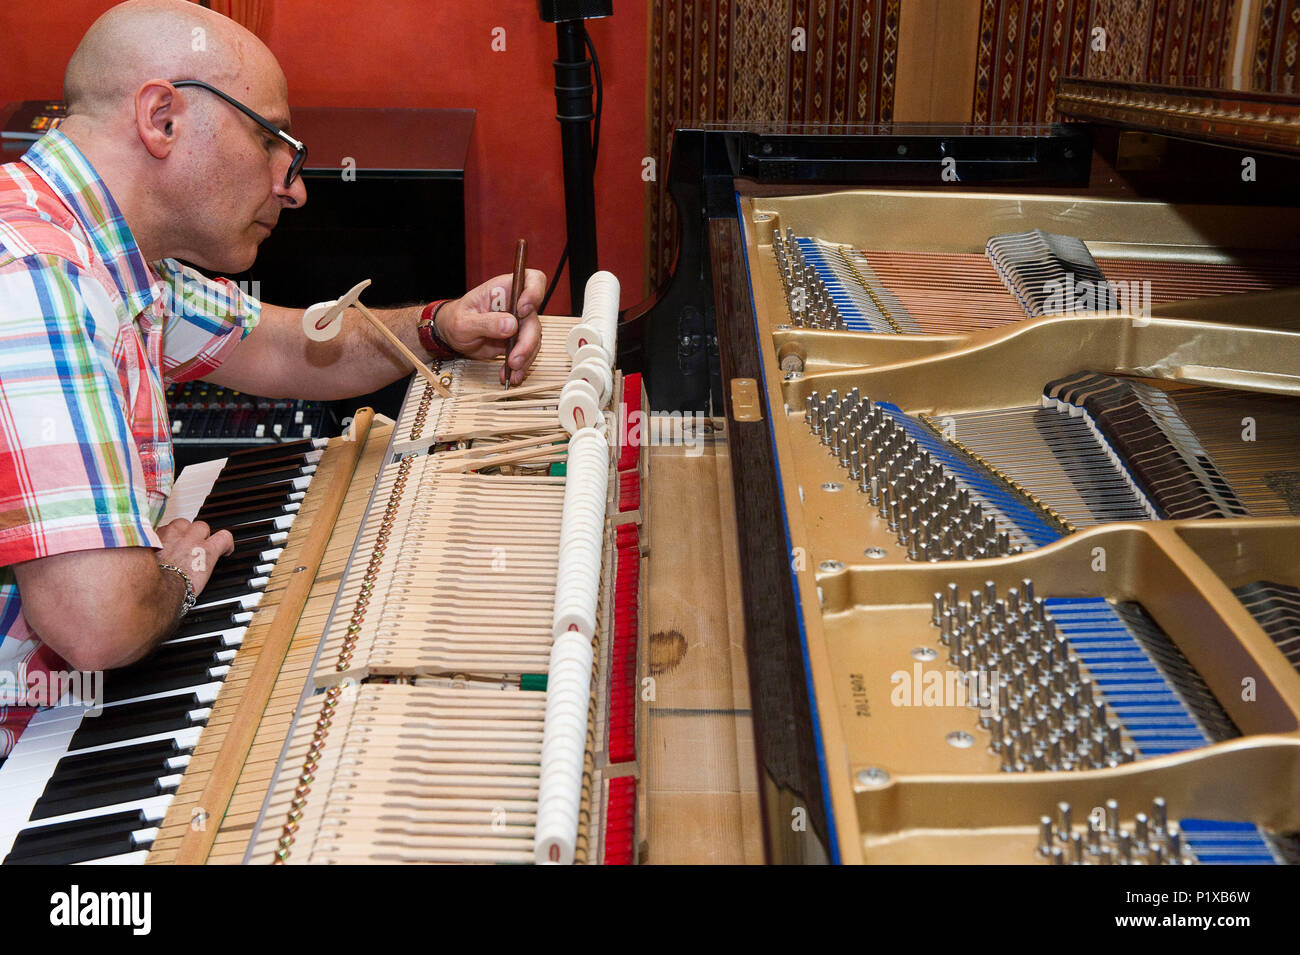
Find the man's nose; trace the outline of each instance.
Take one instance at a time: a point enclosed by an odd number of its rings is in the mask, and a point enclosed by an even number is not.
[[[279,198],[284,206],[294,208],[304,206],[307,200],[307,191],[303,177],[299,175],[290,186],[285,188],[282,177],[276,180],[277,184],[273,191],[277,198]]]

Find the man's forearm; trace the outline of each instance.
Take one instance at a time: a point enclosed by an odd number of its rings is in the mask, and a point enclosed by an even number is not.
[[[338,336],[325,342],[312,341],[303,331],[303,311],[264,304],[258,325],[205,380],[251,394],[321,400],[352,397],[370,392],[412,373],[410,362],[354,308],[344,314]],[[437,335],[458,353],[477,360],[500,360],[509,350],[511,381],[522,383],[541,345],[541,324],[537,313],[545,292],[545,275],[538,270],[527,270],[525,288],[518,301],[517,316],[505,311],[510,300],[511,275],[497,276],[449,303],[437,313]],[[424,305],[403,308],[371,310],[413,354],[423,361],[430,356],[420,342],[418,325]]]
[[[180,576],[161,567],[148,547],[103,551],[77,551],[14,566],[23,604],[23,613],[29,628],[76,669],[92,671],[116,668],[140,660],[175,630],[186,591]]]
[[[298,365],[305,371],[305,379],[289,382],[289,391],[296,397],[320,400],[355,396],[372,392],[410,374],[413,370],[408,359],[397,349],[354,308],[349,308],[342,318],[342,327],[337,337],[325,342],[311,341],[301,330],[302,310],[292,310],[285,322],[297,330]],[[370,309],[413,353],[422,358],[428,357],[420,343],[417,328],[423,306],[390,309]]]
[[[367,394],[413,372],[408,360],[353,307],[341,319],[341,328],[337,336],[325,342],[310,340],[302,329],[303,311],[263,303],[259,325],[206,380],[249,393],[272,398],[297,398],[311,400],[329,400]],[[423,306],[370,310],[420,358],[427,354],[420,344],[417,326]]]
[[[185,584],[179,575],[159,566],[158,577],[151,591],[142,594],[136,605],[137,627],[124,627],[114,660],[99,668],[107,669],[125,666],[143,659],[160,643],[174,633],[180,620],[180,610],[186,595]]]

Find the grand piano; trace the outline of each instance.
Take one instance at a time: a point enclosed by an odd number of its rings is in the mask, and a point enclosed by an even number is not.
[[[653,408],[714,414],[725,437],[736,529],[764,851],[769,862],[1100,864],[1295,863],[1300,816],[1300,548],[1300,429],[1300,285],[1296,98],[1067,80],[1056,102],[1070,122],[1048,127],[703,128],[677,131],[668,178],[681,225],[675,269],[663,289],[624,316],[620,367],[642,371]]]

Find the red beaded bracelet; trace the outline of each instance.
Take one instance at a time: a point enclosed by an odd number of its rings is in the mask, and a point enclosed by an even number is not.
[[[462,357],[460,353],[447,344],[437,331],[435,322],[438,312],[449,300],[440,300],[429,304],[422,310],[421,317],[417,325],[420,343],[425,350],[438,360],[449,360]]]

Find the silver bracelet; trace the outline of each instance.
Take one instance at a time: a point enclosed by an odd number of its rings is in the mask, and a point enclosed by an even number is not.
[[[185,596],[180,611],[180,619],[183,619],[196,604],[197,596],[191,578],[182,570],[178,567],[170,564],[160,563],[160,568],[171,571],[179,575],[183,581],[186,589]]]

